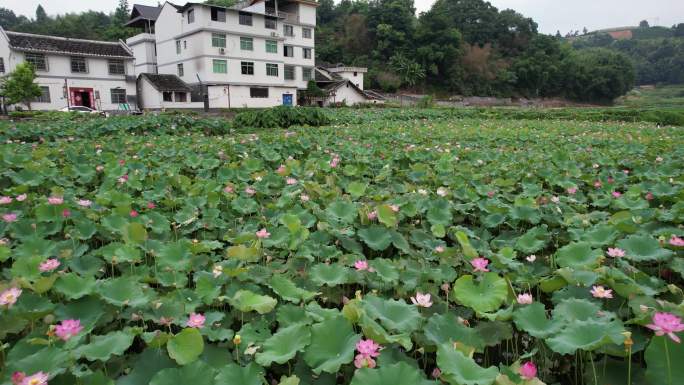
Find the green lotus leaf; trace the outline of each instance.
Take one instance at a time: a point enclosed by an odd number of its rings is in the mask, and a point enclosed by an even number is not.
[[[238,245],[236,246],[232,246],[227,249],[227,257],[229,258],[247,262],[254,262],[258,261],[260,256],[258,248],[252,247],[248,247],[244,245]]]
[[[313,282],[320,285],[334,286],[344,284],[348,282],[348,276],[349,270],[344,266],[337,264],[316,264],[310,270],[310,275]]]
[[[143,243],[147,240],[148,236],[147,232],[145,228],[141,223],[133,222],[126,225],[123,232],[123,238],[126,243],[130,243],[139,244]]]
[[[625,258],[636,262],[657,261],[664,261],[671,257],[674,253],[670,250],[662,248],[657,240],[651,237],[643,235],[632,235],[624,239],[618,241],[617,245],[625,251]]]
[[[142,290],[142,285],[129,277],[121,277],[98,281],[98,292],[105,301],[113,305],[121,307],[124,306],[138,307],[147,304],[149,299]]]
[[[381,205],[376,208],[377,213],[378,221],[386,226],[392,228],[397,226],[398,220],[396,213],[392,209],[389,205],[385,204],[386,205]]]
[[[165,244],[159,251],[156,260],[161,268],[167,267],[176,270],[186,271],[190,265],[191,257],[190,246],[188,240],[180,240],[176,242]]]
[[[609,245],[612,245],[619,233],[613,226],[606,224],[597,225],[589,229],[582,233],[579,240],[583,242],[589,243],[593,247],[601,247]]]
[[[82,277],[74,273],[67,273],[59,277],[54,285],[53,289],[66,297],[66,298],[71,300],[81,298],[92,293],[95,289],[96,283],[95,279],[91,276],[86,277]]]
[[[429,204],[427,214],[427,218],[429,222],[433,225],[440,224],[446,226],[451,225],[452,219],[452,215],[450,206],[448,201],[443,199],[439,199],[434,201]]]
[[[586,351],[592,351],[606,344],[615,343],[621,343],[624,338],[620,333],[624,330],[619,322],[600,322],[588,320],[590,321],[574,321],[556,335],[545,340],[547,344],[553,351],[562,354],[573,354],[579,349]]]
[[[583,242],[575,242],[567,245],[559,249],[556,255],[556,261],[559,266],[564,267],[568,267],[576,269],[590,269],[598,263],[598,259],[602,254],[600,250],[592,249],[589,243]]]
[[[311,327],[311,343],[304,354],[304,360],[310,366],[312,371],[316,374],[323,372],[332,373],[337,373],[342,365],[350,363],[354,357],[355,346],[362,336],[355,334],[349,322],[343,316],[338,316],[316,324]]]
[[[534,302],[534,303],[517,308],[514,313],[513,319],[518,329],[522,330],[534,337],[541,338],[546,338],[559,330],[561,325],[559,323],[556,319],[547,319],[546,312],[544,305],[539,302]]]
[[[392,242],[392,238],[390,230],[382,226],[376,225],[369,226],[371,227],[360,229],[358,232],[359,237],[372,249],[377,251],[381,251],[386,249]]]
[[[253,199],[241,197],[238,197],[231,202],[231,206],[234,210],[243,215],[247,215],[249,214],[256,213],[259,209],[259,204]]]
[[[204,362],[200,361],[196,361],[185,366],[178,368],[169,368],[163,369],[156,373],[149,383],[149,385],[175,385],[182,384],[205,385],[214,385],[215,370]]]
[[[317,293],[305,290],[298,287],[289,279],[280,275],[274,275],[271,279],[270,286],[276,294],[285,300],[297,304],[301,302],[307,302],[316,296]]]
[[[362,306],[367,315],[374,319],[379,321],[387,330],[394,331],[401,333],[410,333],[416,330],[421,326],[422,318],[416,306],[408,304],[402,300],[386,299],[370,295],[363,298]]]
[[[399,280],[400,276],[398,268],[395,265],[392,260],[383,258],[378,258],[370,261],[370,266],[375,270],[375,274],[380,277],[383,282],[390,283],[395,283]]]
[[[520,251],[528,254],[536,252],[544,248],[549,240],[549,234],[544,225],[539,227],[535,227],[529,230],[522,236],[517,239],[515,244],[515,248]]]
[[[394,344],[398,344],[407,350],[411,350],[413,346],[410,333],[390,333],[378,322],[364,312],[362,312],[357,320],[358,324],[361,328],[364,336],[373,340],[378,343],[386,345]]]
[[[354,181],[355,182],[351,182],[347,185],[346,190],[353,198],[358,198],[364,195],[366,191],[368,185],[365,183]]]
[[[263,385],[265,382],[263,368],[253,363],[250,363],[244,367],[231,363],[220,369],[215,378],[217,384],[223,384],[230,385],[234,384],[238,385]]]
[[[257,294],[248,290],[238,290],[233,297],[229,299],[230,304],[243,312],[248,312],[255,311],[260,314],[265,314],[271,312],[275,307],[277,303],[277,300],[269,296]]]
[[[461,247],[463,253],[467,258],[472,259],[477,258],[478,254],[471,244],[467,234],[462,231],[457,231],[455,235],[458,242]]]
[[[78,352],[79,355],[86,358],[91,361],[99,360],[100,361],[108,361],[112,355],[121,355],[130,347],[133,342],[135,335],[129,332],[121,331],[115,331],[105,335],[95,336],[91,336],[89,344],[79,347]]]
[[[164,369],[171,368],[175,366],[174,362],[165,354],[161,354],[156,348],[148,348],[138,355],[132,360],[133,364],[131,371],[117,380],[117,385],[128,385],[149,384],[151,379],[159,372]]]
[[[489,321],[479,322],[475,328],[478,334],[483,338],[485,345],[490,347],[499,345],[502,341],[511,339],[513,335],[513,329],[509,322],[499,321],[493,320],[495,321]]]
[[[676,385],[680,383],[684,377],[684,348],[684,343],[676,343],[670,339],[666,336],[653,336],[645,352],[645,360],[647,365],[646,374],[646,378],[649,384]],[[678,333],[679,338],[684,338],[684,333]]]
[[[472,275],[465,275],[456,280],[453,289],[453,297],[460,303],[471,308],[476,311],[481,313],[490,312],[498,309],[504,302],[508,295],[508,286],[505,279],[501,278],[498,274],[491,272],[482,274],[481,279],[476,280]]]
[[[464,355],[461,351],[454,349],[451,344],[443,344],[438,346],[437,351],[437,365],[442,371],[444,377],[451,385],[491,385],[496,379],[499,373],[496,367],[482,368],[471,358]]]
[[[186,365],[198,359],[204,349],[204,342],[199,330],[192,328],[185,328],[179,333],[172,337],[167,344],[167,349],[170,357],[180,365]]]
[[[24,339],[13,346],[7,355],[6,364],[6,373],[13,373],[18,371],[22,371],[26,373],[35,373],[39,371],[49,372],[53,373],[61,371],[63,367],[69,361],[69,353],[66,351],[55,346],[32,346]]]
[[[394,364],[380,367],[376,369],[364,368],[356,370],[352,379],[350,385],[386,385],[390,384],[395,385],[426,385],[435,383],[424,378],[424,374],[418,369],[404,362],[399,362]]]
[[[261,352],[256,354],[256,362],[260,365],[267,367],[274,363],[282,364],[293,358],[299,351],[303,351],[306,346],[310,343],[311,337],[311,333],[307,324],[295,324],[281,329],[263,343]]]
[[[599,305],[588,300],[577,298],[572,298],[561,301],[552,311],[554,320],[560,321],[564,323],[570,323],[576,321],[584,321],[596,319],[601,309]]]
[[[482,351],[485,346],[485,342],[483,338],[475,328],[468,327],[458,320],[458,316],[452,313],[436,314],[429,319],[424,328],[425,337],[435,346],[449,342],[459,342],[474,348],[478,351]]]
[[[357,215],[357,208],[355,204],[350,202],[338,200],[329,205],[325,212],[334,220],[340,222],[346,223],[350,223],[354,221]]]
[[[300,383],[300,379],[295,375],[291,375],[293,376],[285,377],[287,376],[282,376],[278,384],[279,385],[299,385]]]

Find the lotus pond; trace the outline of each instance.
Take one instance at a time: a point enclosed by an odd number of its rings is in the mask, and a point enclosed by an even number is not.
[[[399,385],[684,384],[684,258],[684,144],[682,128],[632,123],[462,119],[391,112],[340,110],[325,127],[258,130],[237,129],[228,122],[183,116],[120,118],[19,123],[0,122],[0,384],[31,385],[225,385]]]

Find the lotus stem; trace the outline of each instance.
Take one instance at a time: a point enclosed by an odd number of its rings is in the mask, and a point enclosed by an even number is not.
[[[665,350],[666,362],[668,374],[668,385],[673,385],[672,381],[671,366],[669,352],[667,338],[663,337],[664,344]]]

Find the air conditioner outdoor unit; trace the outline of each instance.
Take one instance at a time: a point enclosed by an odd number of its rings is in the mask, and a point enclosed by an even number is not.
[[[271,32],[271,37],[277,37],[279,36],[277,32]]]
[[[219,54],[224,55],[225,55],[225,48],[219,48]]]

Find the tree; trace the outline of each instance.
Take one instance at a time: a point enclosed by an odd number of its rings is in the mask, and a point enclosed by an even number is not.
[[[583,33],[585,36],[588,32],[588,31],[587,27],[584,27],[583,29]]]
[[[642,28],[649,28],[650,26],[648,21],[647,20],[643,20],[639,23],[639,27]]]
[[[413,60],[406,57],[402,53],[397,53],[390,58],[389,65],[392,70],[401,77],[402,85],[412,87],[425,78],[425,71],[420,65]]]
[[[2,94],[6,99],[8,104],[24,103],[31,111],[31,101],[42,94],[41,89],[38,85],[34,83],[35,77],[35,73],[33,67],[27,63],[22,63],[16,66],[15,70],[6,77],[2,85]]]
[[[675,26],[673,26],[674,34],[675,37],[684,37],[684,23],[680,23]]]
[[[36,21],[39,23],[43,23],[47,21],[48,20],[48,16],[42,5],[38,5],[36,9]]]
[[[635,71],[632,63],[625,54],[602,48],[595,48],[572,52],[564,62],[562,66],[562,71],[565,75],[563,88],[567,97],[577,100],[599,102],[609,102],[626,93],[633,87],[635,80]]]
[[[562,38],[562,36],[559,30],[558,29],[555,35],[556,38]]]

